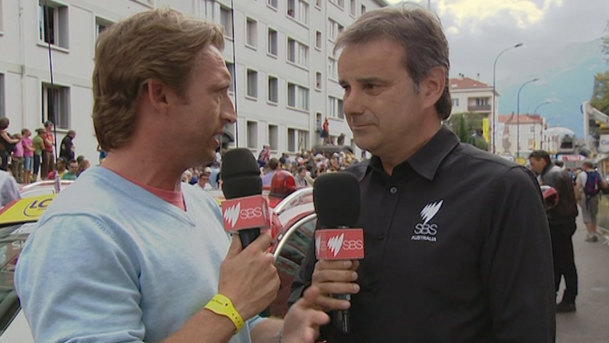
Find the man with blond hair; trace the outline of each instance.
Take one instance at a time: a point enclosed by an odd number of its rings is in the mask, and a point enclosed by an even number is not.
[[[221,54],[224,44],[222,30],[215,24],[184,16],[169,8],[138,13],[109,27],[97,39],[93,77],[93,120],[99,146],[108,153],[101,166],[91,168],[57,196],[40,220],[37,229],[30,236],[20,257],[15,278],[16,288],[36,340],[47,342],[87,341],[110,342],[280,342],[313,342],[318,325],[326,322],[327,314],[310,308],[316,293],[315,288],[286,315],[285,321],[257,317],[276,296],[279,282],[272,255],[266,253],[271,238],[265,233],[244,249],[238,238],[231,241],[223,229],[220,211],[215,200],[207,193],[181,183],[179,178],[186,169],[213,161],[224,126],[235,122],[236,116],[228,91],[232,80]]]

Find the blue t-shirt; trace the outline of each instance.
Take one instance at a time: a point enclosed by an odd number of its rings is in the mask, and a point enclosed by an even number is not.
[[[220,265],[228,251],[229,239],[221,224],[221,213],[214,199],[194,186],[183,186],[186,212],[102,167],[94,167],[58,195],[41,218],[35,231],[28,239],[18,262],[14,283],[36,341],[53,342],[77,341],[82,342],[152,342],[162,340],[180,328],[192,315],[200,310],[217,292]],[[250,329],[259,318],[255,318],[232,338],[230,342],[249,342]]]

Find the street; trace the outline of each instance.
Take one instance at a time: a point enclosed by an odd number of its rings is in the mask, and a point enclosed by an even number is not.
[[[575,260],[578,272],[579,288],[579,294],[576,301],[577,311],[573,313],[560,313],[556,315],[557,335],[556,343],[609,343],[609,245],[602,245],[603,238],[595,243],[585,242],[586,230],[580,215],[577,219],[577,230],[573,237]],[[559,292],[560,298],[564,285],[564,280]]]

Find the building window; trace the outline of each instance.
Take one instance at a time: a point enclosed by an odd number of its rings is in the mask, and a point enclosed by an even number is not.
[[[362,14],[366,13],[366,7],[365,5],[361,5],[361,9],[360,13],[361,12],[360,14]]]
[[[296,130],[294,129],[290,129],[289,127],[288,132],[287,142],[288,144],[288,151],[291,152],[295,152],[296,150]]]
[[[229,8],[222,6],[220,8],[220,24],[222,28],[224,36],[225,36],[232,39],[233,37],[233,29],[232,14],[232,10]]]
[[[336,5],[341,8],[344,8],[344,0],[328,0],[332,3]]]
[[[98,17],[96,17],[95,20],[96,29],[95,34],[96,32],[96,37],[107,28],[113,24],[111,21]]]
[[[268,43],[267,41],[268,48],[268,52],[270,55],[277,56],[278,50],[278,33],[276,30],[269,28],[268,31]]]
[[[276,77],[270,76],[268,78],[268,101],[270,102],[277,103],[278,101],[278,80]]]
[[[269,143],[271,150],[278,150],[278,126],[269,124],[268,127],[268,135]]]
[[[0,74],[0,117],[6,117],[5,102],[6,97],[5,92],[5,79],[4,74]]]
[[[452,101],[452,106],[454,107],[458,107],[459,105],[459,98],[453,98]]]
[[[316,35],[315,46],[317,49],[321,49],[322,47],[322,33],[320,31],[316,31]]]
[[[226,61],[226,66],[230,74],[231,79],[231,83],[229,87],[229,91],[230,93],[234,93],[235,77],[235,70],[234,63]]]
[[[334,118],[339,118],[344,119],[343,104],[343,100],[336,97],[330,96],[328,98],[329,101],[328,116]]]
[[[288,106],[291,107],[303,110],[309,110],[309,91],[307,88],[303,87],[290,83],[288,83]]]
[[[248,69],[247,72],[247,96],[255,98],[257,98],[257,80],[258,72],[254,70]]]
[[[52,88],[50,84],[43,83],[41,88],[42,92],[42,107],[41,111],[42,115],[42,122],[49,120],[53,122],[58,129],[70,129],[69,104],[69,88],[55,85]]]
[[[307,150],[309,147],[309,132],[305,130],[298,130],[297,133],[298,144],[297,149],[298,151]]]
[[[337,72],[337,62],[335,58],[329,57],[328,60],[328,77],[332,79],[336,80],[338,79]]]
[[[306,25],[308,24],[308,3],[304,0],[288,0],[287,13],[288,16]]]
[[[320,8],[321,6],[321,0],[316,0],[315,2],[315,6]]]
[[[275,9],[277,9],[278,5],[278,0],[267,0],[267,5]]]
[[[246,44],[252,47],[257,47],[257,21],[251,18],[247,18],[246,21]]]
[[[305,45],[293,39],[288,37],[288,52],[287,57],[288,61],[289,61],[302,66],[308,66],[308,46]]]
[[[356,1],[354,0],[350,0],[350,12],[351,16],[356,16]]]
[[[328,25],[329,23],[328,32],[328,38],[332,41],[334,41],[337,37],[343,30],[344,28],[345,27],[332,19],[328,19]]]
[[[247,135],[247,144],[248,148],[252,148],[253,149],[257,148],[258,136],[257,127],[257,123],[252,121],[247,121],[246,125]]]
[[[69,26],[68,17],[68,7],[64,5],[60,5],[56,3],[49,1],[47,6],[47,1],[41,0],[39,3],[39,39],[47,43],[64,48],[69,48],[68,31]]]
[[[316,72],[316,89],[318,89],[318,90],[322,88],[321,86],[322,84],[322,76],[321,72]]]

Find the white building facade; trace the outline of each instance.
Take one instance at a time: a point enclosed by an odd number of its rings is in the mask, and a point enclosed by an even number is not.
[[[329,117],[331,136],[346,135],[345,144],[352,145],[352,136],[345,120],[342,108],[342,90],[337,81],[336,58],[333,54],[333,42],[337,35],[363,12],[388,5],[384,0],[81,0],[0,0],[0,115],[12,120],[8,130],[11,134],[27,127],[33,132],[47,119],[54,119],[59,141],[70,128],[77,132],[76,153],[84,155],[95,164],[97,160],[96,143],[91,117],[92,103],[91,78],[96,37],[105,27],[131,14],[156,7],[169,6],[184,13],[216,22],[223,27],[226,39],[225,60],[236,82],[232,93],[238,114],[237,124],[229,129],[234,134],[236,146],[247,147],[256,152],[269,143],[274,154],[285,152],[295,153],[320,143],[317,130],[324,118]]]

